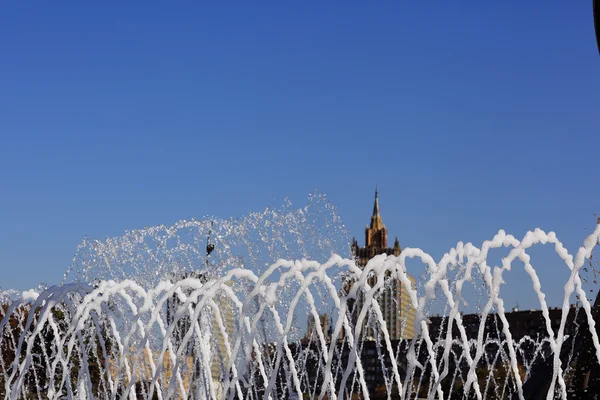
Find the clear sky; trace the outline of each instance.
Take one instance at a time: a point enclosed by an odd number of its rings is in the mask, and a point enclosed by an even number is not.
[[[119,235],[125,230],[210,214],[226,218],[280,203],[285,196],[301,207],[311,191],[326,192],[353,234],[362,242],[371,211],[375,185],[379,184],[382,214],[391,237],[398,236],[402,246],[421,247],[437,257],[461,240],[480,244],[502,228],[520,237],[530,228],[554,229],[573,252],[592,228],[599,208],[598,159],[600,148],[600,62],[594,37],[591,1],[575,1],[346,2],[263,2],[260,7],[244,2],[208,6],[199,2],[104,2],[2,3],[0,22],[0,287],[25,289],[41,281],[58,284],[83,236],[102,237]],[[564,269],[548,248],[533,260],[553,306],[561,300]],[[535,307],[529,282],[518,280],[513,287],[522,305]]]

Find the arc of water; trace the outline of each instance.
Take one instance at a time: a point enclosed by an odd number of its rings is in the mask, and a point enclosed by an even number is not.
[[[393,361],[393,365],[396,381],[401,391],[402,386],[393,353],[386,325],[378,303],[373,301],[375,294],[385,285],[385,273],[389,270],[394,270],[394,261],[390,258],[386,258],[384,254],[371,260],[385,260],[381,265],[375,266],[375,261],[369,266],[369,262],[360,276],[359,285],[366,284],[365,288],[368,288],[364,294],[365,298],[363,306],[359,314],[354,331],[354,343],[352,352],[345,371],[342,377],[342,383],[340,387],[341,396],[344,394],[346,381],[350,373],[350,369],[356,362],[360,379],[360,383],[367,397],[368,393],[364,379],[364,373],[356,349],[358,346],[358,340],[360,336],[364,320],[371,305],[379,320],[382,325],[387,348]],[[377,277],[376,285],[372,288],[365,282],[371,271],[375,273]]]
[[[487,265],[486,260],[490,249],[495,248],[511,246],[516,247],[521,243],[511,235],[507,235],[501,230],[494,237],[491,241],[484,241],[481,250],[469,243],[465,246],[459,246],[458,255],[460,259],[467,258],[467,264],[466,275],[470,276],[473,268],[478,265],[484,281],[488,287],[491,295],[489,300],[482,310],[478,332],[478,343],[482,343],[485,326],[489,313],[497,297],[497,287],[494,282],[490,269]],[[477,346],[475,356],[471,361],[465,389],[468,392],[473,384],[480,399],[481,395],[476,378],[475,369],[483,353],[483,346]]]
[[[597,361],[600,362],[600,345],[595,327],[595,323],[591,311],[591,307],[583,289],[580,277],[578,272],[584,263],[585,259],[589,259],[592,251],[597,244],[600,237],[600,225],[597,225],[593,233],[588,236],[584,241],[584,246],[579,248],[574,261],[560,242],[556,241],[555,246],[557,252],[564,259],[571,270],[571,275],[565,287],[565,296],[563,302],[563,309],[561,321],[556,341],[558,350],[561,348],[564,338],[564,329],[566,321],[570,297],[574,290],[579,294],[581,302],[587,316],[589,329],[596,354]],[[554,383],[557,377],[560,364],[559,354],[555,352],[554,357],[554,367],[553,378],[548,393],[549,399],[554,390]],[[556,240],[553,234],[551,239]]]
[[[309,304],[312,317],[315,321],[315,327],[319,344],[321,348],[321,354],[325,357],[329,353],[321,325],[319,322],[319,315],[315,305],[314,298],[308,287],[312,283],[313,279],[320,276],[320,271],[312,271],[305,279],[302,274],[297,274],[297,278],[299,279],[301,286],[291,301],[287,317],[285,332],[288,332],[292,325],[292,319],[295,308],[301,296],[305,293],[308,304]],[[332,382],[329,386],[331,394],[335,389]],[[333,395],[334,400],[337,398]]]
[[[529,263],[529,258],[524,249],[529,247],[533,244],[541,241],[544,243],[547,241],[556,242],[555,236],[551,235],[548,236],[543,232],[538,229],[534,233],[528,232],[522,244],[511,236],[506,236],[502,230],[496,236],[492,242],[485,242],[482,248],[480,263],[484,263],[487,256],[487,252],[490,247],[499,247],[498,239],[503,240],[505,246],[512,245],[515,249],[511,253],[504,261],[504,267],[500,272],[500,279],[502,270],[510,269],[510,264],[514,258],[518,257],[524,262],[526,271],[531,277],[536,291],[541,301],[542,312],[545,318],[547,330],[551,338],[550,342],[553,352],[557,352],[556,345],[553,339],[553,334],[549,319],[548,310],[540,284],[534,269]],[[497,294],[491,297],[489,302],[485,306],[480,323],[480,327],[478,336],[480,344],[482,337],[485,320],[493,302],[497,299]],[[471,365],[469,376],[467,383],[467,391],[474,379],[474,375],[473,370],[482,353],[481,347],[479,347],[474,361]],[[521,387],[520,377],[515,369],[515,358],[511,355],[513,362],[513,369],[518,386]],[[490,283],[488,274],[486,280],[490,289],[498,288],[497,284]],[[566,396],[564,382],[561,375],[559,381],[563,389],[563,396]],[[564,260],[568,262],[568,257],[558,252]],[[501,318],[503,318],[503,312],[501,312]],[[562,244],[557,245],[562,247]]]
[[[300,267],[296,268],[297,271],[293,271],[283,274],[282,278],[278,284],[276,284],[275,287],[284,285],[286,279],[292,275],[296,275],[299,270],[304,270],[310,267],[310,265],[315,266],[319,264],[311,263],[301,263]],[[334,264],[337,259],[334,258],[327,263],[320,267],[324,270]],[[262,314],[263,309],[264,311],[264,305],[257,315],[255,319],[255,325]],[[281,265],[276,264],[271,267],[271,271],[267,271],[266,275],[269,274],[276,268]],[[336,293],[333,285],[329,286],[330,293]],[[251,303],[253,296],[252,292],[247,301],[247,303]],[[294,372],[293,375],[296,382],[297,387],[299,383],[295,377],[298,374]],[[294,265],[289,263],[286,265],[282,266],[290,268]],[[294,306],[290,308],[290,313],[289,315],[293,313]],[[257,293],[261,291],[255,289],[253,293]],[[290,354],[288,350],[287,355],[288,359],[290,358]],[[270,392],[268,388],[267,393]],[[331,284],[330,280],[328,284]],[[277,318],[276,314],[274,318]],[[275,286],[270,286],[272,288]],[[293,362],[293,358],[291,361]]]
[[[14,379],[18,370],[19,374],[12,388],[12,399],[16,399],[16,395],[22,383],[24,375],[23,373],[29,366],[31,362],[31,351],[33,347],[35,339],[41,331],[47,319],[47,311],[56,301],[53,295],[58,294],[58,299],[62,299],[68,292],[69,287],[65,288],[63,287],[56,292],[47,290],[41,294],[35,301],[32,307],[33,311],[41,307],[40,318],[39,322],[27,340],[26,347],[26,356],[22,363],[18,364],[18,357],[13,361],[12,372],[9,382]],[[35,312],[31,312],[28,316],[23,332],[28,332],[34,319]],[[16,354],[21,354],[22,348],[25,341],[26,335],[21,335],[18,342]],[[81,292],[90,287],[83,285],[75,285]]]
[[[122,290],[126,287],[132,289],[143,298],[146,292],[136,284],[130,281],[125,281],[118,284],[114,284],[102,285],[88,296],[95,296],[95,301],[86,301],[82,302],[88,307],[79,307],[78,313],[74,319],[77,323],[73,324],[81,330],[91,310],[97,308],[99,304],[104,304],[109,295],[116,293],[120,293],[122,298],[126,300],[126,302],[135,314],[139,314],[137,308],[131,298]],[[113,334],[118,344],[120,357],[119,356],[121,366],[118,370],[117,377],[117,385],[124,365],[129,384],[133,381],[128,361],[124,356],[125,350],[129,341],[127,337],[125,341],[121,340],[119,332],[114,323],[114,319],[111,319],[110,322]],[[141,329],[143,334],[141,323],[138,318],[137,323],[133,325],[135,329]],[[105,292],[101,296],[96,296],[101,291]],[[113,390],[113,399],[116,394]],[[69,336],[68,333],[65,337]]]
[[[294,262],[287,262],[283,260],[278,260],[278,262],[272,265],[267,270],[255,283],[255,287],[247,298],[245,305],[240,316],[240,323],[248,307],[259,294],[266,295],[266,289],[263,283],[270,274],[276,269],[281,266],[287,267],[291,270],[294,266]],[[275,320],[275,324],[278,330],[280,338],[277,345],[281,344],[283,348],[293,373],[293,378],[296,391],[298,396],[301,396],[300,384],[295,369],[295,364],[291,352],[287,343],[286,336],[277,311],[273,306],[268,306]],[[234,356],[236,355],[241,343],[241,337],[238,337],[233,352]],[[281,358],[281,352],[278,350],[275,366],[277,371]],[[269,396],[269,393],[273,386],[271,379],[265,392],[265,396]],[[286,276],[290,274],[290,270],[281,276],[279,285],[286,281]],[[262,306],[255,318],[255,322],[257,323],[264,309]],[[278,285],[274,284],[269,290],[275,291]],[[225,388],[228,388],[231,383],[228,381]],[[269,303],[273,300],[271,299],[264,299]],[[275,294],[272,292],[269,298]]]
[[[331,280],[326,274],[326,270],[336,265],[348,264],[349,260],[343,260],[338,256],[332,256],[329,261],[321,265],[317,263],[303,261],[297,271],[303,271],[310,268],[314,269],[305,280],[299,272],[293,275],[300,281],[301,286],[291,304],[288,313],[288,322],[286,330],[289,330],[292,320],[292,316],[298,301],[302,294],[306,294],[313,318],[319,318],[316,309],[313,296],[308,288],[313,279],[318,278],[325,283],[330,295],[339,308],[340,300],[336,290]],[[333,347],[328,351],[320,324],[315,324],[318,337],[322,350],[322,355],[327,363],[326,374],[330,372],[330,368],[332,357]],[[334,386],[329,374],[325,379],[320,396],[322,398],[328,386],[330,393],[334,399],[336,398]],[[345,312],[340,312],[338,319],[343,321],[349,329],[349,325]],[[334,332],[333,337],[337,337],[340,332]],[[291,274],[283,274],[286,278]],[[280,286],[284,285],[281,282]]]
[[[103,359],[108,365],[109,359],[107,351],[106,344],[97,313],[93,313],[92,316],[94,323],[95,330],[102,354]],[[108,379],[108,387],[111,393],[114,391],[114,387],[111,375],[108,367],[105,368],[100,362],[99,364],[101,375],[102,383],[106,392],[106,384]],[[97,349],[95,345],[93,348],[97,359],[100,360]],[[55,329],[55,337],[59,336],[58,335]],[[107,378],[104,378],[105,374]],[[160,397],[159,400],[163,400]]]
[[[246,270],[240,269],[236,269],[227,274],[226,277],[209,286],[206,290],[202,299],[197,304],[195,314],[193,318],[197,321],[198,314],[203,306],[204,308],[207,299],[212,297],[218,288],[222,285],[225,280],[231,279],[231,276],[236,275],[239,277],[255,277],[252,273]],[[181,350],[182,346],[186,345],[191,335],[191,330],[188,330],[182,341]],[[229,360],[229,364],[226,370],[232,370],[231,364],[235,358],[237,349],[235,347],[232,356],[232,360]],[[202,293],[198,290],[193,293],[187,301],[194,298],[197,298]],[[225,393],[229,390],[230,381],[229,379],[225,387]],[[240,337],[236,343],[239,349],[239,346]],[[238,383],[236,378],[236,385],[239,389]],[[242,395],[238,388],[238,395]]]
[[[253,337],[252,340],[252,347],[256,356],[260,374],[265,384],[268,380],[262,358],[262,354],[259,348],[258,343]],[[223,285],[222,289],[229,299],[233,301],[237,308],[239,313],[241,313],[243,308],[243,304],[235,294],[231,288],[227,285]],[[253,330],[250,324],[250,320],[246,317],[244,320],[244,326],[246,327],[246,331],[250,334]],[[228,355],[228,359],[231,360],[233,356],[233,351],[229,342],[226,342]],[[233,375],[237,376],[237,371],[234,364],[232,364]],[[242,330],[240,325],[239,333],[241,336]],[[225,370],[226,374],[229,374],[229,370]]]
[[[174,359],[173,376],[169,384],[167,393],[169,397],[174,389],[175,381],[175,376],[181,377],[179,368],[183,354],[193,334],[196,333],[196,337],[202,341],[202,332],[198,324],[198,320],[206,299],[199,302],[196,300],[205,293],[206,287],[210,284],[203,284],[195,279],[188,278],[183,281],[187,284],[197,285],[197,289],[194,290],[191,295],[186,297],[179,288],[176,292],[183,303],[178,309],[175,315],[175,320],[179,319],[184,313],[188,312],[191,321],[190,325],[179,345]],[[183,385],[183,381],[177,378],[183,398],[187,398],[187,392]],[[211,379],[208,383],[210,392],[214,397],[214,389]],[[169,336],[171,335],[175,324],[172,324],[169,330]],[[199,355],[202,359],[203,363],[204,357],[201,351]],[[196,302],[195,309],[191,304]]]
[[[335,306],[340,310],[333,334],[333,337],[338,337],[340,333],[343,324],[347,333],[351,336],[351,331],[345,311],[346,304],[340,300],[336,289],[331,280],[326,273],[327,269],[337,265],[348,265],[350,269],[358,270],[352,260],[344,260],[340,257],[335,255],[330,258],[328,262],[320,266],[316,264],[304,262],[304,268],[312,268],[318,274],[318,276],[326,286],[333,301]],[[333,360],[333,356],[334,346],[331,346],[327,355],[323,354],[325,358],[326,364],[324,371],[324,379],[319,399],[322,399],[328,387],[330,390],[330,394],[335,398],[335,392],[331,392],[333,383],[331,380],[331,364]],[[323,339],[319,336],[319,340]]]
[[[398,258],[403,269],[406,269],[406,258],[413,258],[418,257],[428,268],[431,277],[429,281],[426,285],[426,296],[421,298],[420,301],[417,300],[416,291],[408,291],[414,308],[416,312],[415,319],[415,328],[419,322],[429,356],[429,362],[431,366],[435,381],[439,382],[439,372],[437,369],[436,355],[433,350],[433,344],[429,334],[429,330],[424,315],[424,311],[428,298],[433,298],[435,295],[434,289],[436,284],[446,271],[437,267],[433,258],[419,249],[405,248]],[[436,390],[439,399],[443,399],[443,392],[438,384]],[[414,339],[409,350],[414,356]],[[429,396],[433,398],[434,392],[431,392]],[[448,298],[449,294],[445,293]]]
[[[133,363],[131,367],[132,373],[123,395],[127,396],[132,389],[134,389],[132,395],[135,396],[135,390],[137,367],[138,361],[143,355],[145,349],[152,376],[156,371],[156,364],[155,364],[152,350],[149,345],[147,332],[140,318],[148,309],[150,312],[152,307],[148,293],[144,289],[138,285],[131,285],[130,287],[140,298],[144,299],[144,305],[142,309],[138,309],[133,300],[125,290],[120,290],[119,293],[129,306],[135,316],[129,332],[124,339],[124,348],[128,349],[132,335],[138,331],[141,337],[141,342],[136,351],[133,359]],[[162,396],[159,388],[159,400]],[[179,376],[180,383],[182,386],[182,380]]]
[[[69,358],[74,344],[73,337],[80,335],[80,332],[84,329],[84,325],[93,311],[99,309],[110,294],[111,289],[115,290],[115,293],[119,293],[134,314],[139,315],[137,307],[134,303],[132,298],[124,291],[124,287],[129,287],[143,297],[145,291],[140,287],[130,282],[124,282],[120,284],[107,285],[97,289],[86,295],[86,298],[78,308],[75,314],[73,327],[76,327],[72,331],[71,339],[68,344],[68,351],[67,358]],[[118,331],[114,325],[114,320],[112,320],[113,327],[113,331],[119,343],[120,357],[120,366],[116,381],[119,382],[121,372],[124,360],[129,385],[135,378],[132,374],[127,360],[123,357],[129,341],[127,337],[122,345]],[[100,293],[101,289],[106,289],[106,295]],[[133,375],[135,375],[136,370],[134,364],[133,369]],[[137,324],[138,329],[141,326]],[[114,392],[113,397],[117,394]]]
[[[447,280],[439,278],[446,277],[448,265],[457,263],[458,252],[453,248],[450,252],[445,254],[438,265],[436,273],[432,275],[432,280],[437,281],[448,300],[448,303],[451,309],[446,332],[446,344],[452,343],[452,327],[455,320],[461,337],[461,345],[464,350],[464,355],[469,365],[474,366],[473,360],[470,354],[470,347],[458,308],[462,295],[462,287],[465,281],[471,277],[471,269],[467,268],[462,278],[457,282],[456,287],[457,297],[455,301],[449,290]],[[443,355],[444,365],[442,372],[438,377],[434,385],[439,387],[443,379],[447,376],[449,368],[449,359],[451,346],[446,345]],[[481,392],[478,384],[475,380],[474,386],[477,398],[481,400]],[[463,249],[460,242],[458,248]]]
[[[397,384],[399,393],[403,393],[403,386],[401,381],[397,363],[392,346],[388,330],[379,305],[376,301],[374,304],[374,310],[378,319],[382,324],[382,329],[386,348],[391,360],[392,369],[393,373],[393,377]],[[410,291],[412,288],[409,280],[404,269],[392,258],[388,258],[384,264],[384,271],[380,276],[385,277],[386,271],[390,271],[406,285],[408,281],[408,289],[405,285],[406,290]]]
[[[142,354],[142,349],[146,349],[148,355],[152,379],[157,375],[157,368],[154,362],[153,353],[149,346],[148,340],[151,327],[157,322],[160,332],[164,334],[164,323],[158,312],[162,303],[159,304],[158,311],[151,300],[164,289],[164,284],[160,283],[156,288],[146,292],[140,292],[144,299],[144,303],[140,309],[136,313],[136,317],[133,325],[138,328],[141,333],[142,339],[139,347],[134,357],[134,363],[133,367],[134,371],[138,360]],[[157,385],[157,397],[162,400],[162,386],[156,381],[152,380],[148,390],[150,399],[154,393],[154,386]],[[144,327],[141,323],[140,316],[147,312],[150,312],[150,320]],[[135,332],[132,328],[125,340],[129,342],[129,336]],[[165,361],[161,359],[159,362],[159,367]],[[132,381],[135,381],[135,371],[132,377]]]
[[[597,243],[600,233],[598,229],[584,241],[574,260],[552,232],[547,234],[539,230],[527,233],[521,242],[501,232],[480,250],[469,244],[450,250],[437,265],[422,252],[407,248],[399,258],[381,259],[359,273],[349,260],[348,270],[355,272],[356,290],[340,299],[323,264],[303,262],[281,262],[273,267],[286,269],[279,281],[269,285],[265,284],[272,271],[258,278],[246,272],[240,274],[256,284],[252,294],[236,304],[239,310],[239,332],[248,331],[248,335],[239,335],[234,346],[226,346],[229,376],[226,381],[241,395],[240,380],[236,363],[238,353],[243,349],[247,355],[254,350],[260,362],[260,349],[254,338],[256,325],[263,312],[270,313],[275,321],[279,347],[273,371],[278,371],[281,361],[285,370],[288,392],[299,394],[306,376],[298,367],[297,356],[292,353],[287,341],[295,309],[302,297],[306,298],[312,318],[319,318],[312,290],[319,279],[325,282],[339,312],[335,327],[334,338],[344,329],[354,357],[349,365],[359,372],[352,377],[359,380],[360,390],[367,395],[362,368],[358,355],[360,331],[369,309],[381,325],[379,330],[389,354],[395,358],[386,324],[374,295],[382,286],[388,270],[408,288],[412,285],[404,273],[406,257],[418,257],[429,266],[429,276],[424,297],[418,298],[415,290],[407,289],[416,312],[415,327],[421,327],[421,337],[412,339],[407,356],[409,362],[406,380],[402,386],[396,362],[392,363],[393,378],[405,395],[411,389],[407,383],[420,363],[414,349],[425,346],[432,375],[429,397],[440,396],[442,379],[448,376],[450,362],[470,364],[464,389],[472,387],[479,399],[487,394],[493,378],[489,377],[482,395],[475,371],[476,366],[485,353],[484,347],[493,342],[487,337],[484,342],[485,322],[492,307],[496,307],[507,347],[498,351],[492,364],[501,359],[512,373],[502,388],[494,384],[495,393],[503,395],[514,386],[522,399],[522,380],[517,363],[526,343],[523,339],[517,342],[512,338],[499,290],[504,271],[510,271],[514,260],[522,261],[539,299],[548,339],[543,340],[534,351],[532,361],[525,361],[525,367],[532,364],[546,345],[553,351],[554,371],[548,398],[552,396],[557,381],[562,398],[567,396],[560,355],[565,338],[565,328],[570,306],[569,299],[574,292],[579,295],[587,320],[596,356],[600,357],[600,347],[590,304],[585,295],[579,270]],[[2,359],[0,364],[5,376],[4,386],[8,398],[14,399],[24,395],[26,378],[41,383],[40,366],[46,364],[51,384],[47,393],[54,399],[66,390],[68,396],[88,396],[93,390],[91,376],[86,370],[92,359],[99,359],[100,348],[105,361],[113,354],[120,354],[118,374],[126,376],[125,395],[134,396],[140,354],[146,349],[150,351],[148,338],[153,322],[143,325],[147,317],[155,315],[155,322],[161,325],[160,310],[155,308],[154,294],[125,281],[118,283],[102,283],[102,291],[83,286],[53,288],[28,301],[30,314],[17,325],[23,330],[17,336],[4,339],[8,347],[13,340],[15,353],[24,355],[12,360],[9,367]],[[526,250],[537,243],[554,243],[557,252],[570,268],[570,276],[565,286],[562,317],[558,332],[554,332],[539,279]],[[477,267],[490,293],[490,299],[483,309],[476,341],[468,340],[458,305],[462,297],[463,286],[472,278],[473,269]],[[210,309],[219,332],[226,335],[224,323],[214,301],[219,290],[218,283],[211,283],[195,289],[192,296],[183,297],[182,315],[189,314],[195,322],[186,333],[187,339],[203,337],[198,317],[205,308]],[[424,316],[424,309],[438,286],[451,310],[443,343],[452,343],[443,349],[443,356],[439,356],[440,344],[433,345]],[[337,383],[332,374],[332,364],[336,355],[335,347],[328,344],[320,324],[315,324],[319,363],[324,363],[324,378],[320,398],[329,392],[333,397],[347,394],[346,385],[348,366],[344,371],[345,379],[338,394],[333,393]],[[294,295],[289,312],[283,321],[273,303],[275,293],[291,281],[300,282],[300,288]],[[111,295],[124,302],[126,308],[120,312],[133,315],[133,320],[124,333],[114,324],[119,312],[105,311]],[[348,321],[346,302],[362,290],[367,300],[359,314],[359,323],[352,329]],[[488,250],[502,245],[514,247],[499,267],[490,268],[486,263]],[[52,354],[41,348],[41,358],[33,358],[33,346],[44,337],[46,330],[53,333]],[[108,316],[106,323],[117,349],[107,351],[98,317],[104,314]],[[5,330],[11,317],[25,302],[19,301],[10,305],[0,324],[0,330]],[[461,275],[451,291],[448,279],[448,268],[461,264]],[[65,330],[54,320],[53,311],[64,306],[68,324]],[[133,363],[129,363],[125,355],[130,343],[141,337]],[[100,383],[109,387],[114,400],[119,384],[119,376],[114,383],[110,373]],[[264,299],[259,313],[250,318],[249,304],[256,298]],[[162,366],[151,367],[153,378],[149,392],[153,393]],[[172,329],[162,329],[163,351],[169,347]],[[379,283],[371,288],[365,281],[370,272],[377,274]],[[181,346],[177,353],[171,352],[179,375],[177,363],[182,361]],[[81,368],[71,374],[65,372],[73,362],[81,363]],[[461,336],[455,341],[451,334],[455,323]],[[263,380],[269,378],[262,364],[259,369]],[[464,376],[455,371],[454,384]],[[58,385],[53,376],[59,365]],[[459,345],[464,349],[460,354],[452,347]],[[139,300],[144,300],[144,306],[138,307]],[[180,383],[175,376],[170,383]],[[145,385],[140,394],[147,395]],[[463,257],[468,261],[463,268]],[[470,355],[475,346],[475,357]]]
[[[308,289],[308,285],[300,272],[312,266],[317,266],[319,264],[302,262],[298,262],[292,264],[284,265],[290,269],[282,275],[278,283],[269,287],[271,298],[278,287],[283,287],[287,279],[293,276],[301,282],[301,288],[297,293],[290,305],[288,313],[288,318],[285,329],[281,324],[277,311],[271,307],[280,335],[280,339],[277,344],[278,347],[283,344],[291,369],[291,377],[298,393],[301,393],[300,383],[297,377],[297,373],[294,360],[285,341],[292,323],[293,312],[299,299],[302,294],[306,294],[312,313],[318,320],[318,314],[314,305],[314,300],[311,293]],[[327,349],[324,338],[323,333],[319,324],[317,324],[317,327],[322,348],[325,349],[325,355]],[[265,392],[269,393],[274,383],[273,376]],[[281,353],[278,351],[275,368],[278,368],[281,357]],[[327,268],[334,263],[330,261],[322,267]],[[307,281],[310,283],[315,275],[313,272]],[[259,320],[260,312],[256,319]]]
[[[57,345],[57,352],[58,352],[52,365],[50,380],[51,393],[49,395],[50,398],[57,396],[66,381],[67,391],[71,393],[70,381],[66,380],[66,372],[68,369],[67,363],[74,345],[73,338],[77,331],[77,327],[81,328],[84,326],[77,323],[71,323],[69,328],[65,333],[60,341]],[[58,392],[54,390],[54,379],[56,368],[59,362],[62,366],[63,373]],[[62,302],[66,302],[67,306],[71,308],[71,315],[75,314],[70,306],[71,303],[68,296],[64,295],[57,299],[56,304]],[[84,298],[83,304],[89,304],[85,301],[92,298],[97,292],[91,291],[91,293],[85,295]],[[63,349],[68,338],[72,338],[67,345],[67,354],[63,356]],[[115,282],[108,282],[103,284],[105,286]],[[79,314],[83,309],[82,307],[78,307]],[[85,294],[85,292],[80,289],[79,292]],[[77,319],[81,316],[77,313],[76,317]],[[52,315],[49,313],[44,311],[44,314]],[[113,331],[115,331],[116,327],[113,327]],[[79,286],[75,285],[76,289]]]
[[[196,288],[200,287],[199,283],[193,280],[185,281],[180,281],[174,285],[169,282],[161,282],[158,286],[156,292],[158,296],[162,292],[163,296],[158,298],[156,306],[152,308],[151,314],[148,323],[146,324],[145,331],[148,332],[155,323],[158,324],[159,331],[163,339],[159,358],[160,362],[159,367],[153,372],[149,390],[151,397],[154,392],[155,385],[157,388],[157,395],[162,396],[161,386],[158,381],[160,372],[164,369],[164,360],[166,352],[168,351],[171,364],[175,364],[176,356],[173,350],[173,343],[171,339],[175,326],[175,321],[170,326],[166,327],[159,313],[165,303],[176,294],[180,300],[184,301],[187,299],[180,288],[186,283],[192,282],[191,288]],[[177,378],[181,388],[182,383],[180,375],[172,374],[179,377]]]

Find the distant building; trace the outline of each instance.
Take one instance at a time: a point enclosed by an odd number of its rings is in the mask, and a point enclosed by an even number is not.
[[[207,308],[199,317],[198,322],[203,343],[199,344],[198,339],[190,341],[185,353],[189,360],[193,360],[194,364],[193,370],[195,375],[193,380],[203,381],[202,372],[209,364],[214,387],[217,393],[221,393],[223,384],[227,377],[223,374],[229,361],[227,354],[227,340],[230,344],[234,341],[235,329],[235,317],[233,308],[223,296],[216,296],[213,300],[216,305],[228,338],[226,339],[218,325],[215,312]],[[176,313],[179,308],[183,304],[176,294],[167,300],[166,309],[167,325],[175,324],[176,327],[172,335],[173,344],[178,348],[191,326],[189,314],[185,314],[179,319],[175,320]],[[208,280],[204,274],[196,272],[185,273],[177,279],[194,278],[205,284]],[[184,294],[188,296],[192,293],[188,289]],[[191,307],[196,307],[194,302]]]
[[[387,329],[391,340],[412,339],[415,335],[414,327],[415,311],[411,306],[409,294],[400,280],[393,279],[388,272],[386,286],[381,290],[376,298],[383,314]],[[357,261],[358,266],[364,268],[370,259],[377,255],[383,254],[399,256],[402,250],[396,236],[393,247],[388,247],[388,236],[387,229],[383,223],[381,216],[377,189],[370,223],[365,230],[365,246],[359,247],[355,238],[352,244],[352,252]],[[365,321],[362,334],[364,339],[375,339],[376,335],[372,325]],[[359,310],[363,308],[364,298],[361,293],[356,304]],[[373,276],[367,280],[371,287],[375,285],[377,278]],[[413,277],[409,275],[409,279],[414,286],[415,281]]]
[[[330,326],[329,323],[329,316],[326,314],[319,314],[319,323],[326,340],[330,340],[331,333],[329,331]],[[316,338],[316,328],[315,319],[310,313],[308,317],[307,328],[307,332],[305,338],[309,338],[312,336]]]
[[[546,321],[541,310],[519,310],[515,308],[510,312],[506,311],[504,315],[513,341],[518,342],[526,336],[534,340],[540,340],[548,337]],[[496,339],[505,340],[502,321],[498,313],[489,313],[486,318],[484,325],[484,339]],[[431,338],[435,341],[440,338],[445,338],[448,328],[449,316],[432,316],[428,318],[429,333]],[[462,314],[461,318],[467,339],[477,339],[482,318],[481,314]],[[565,335],[572,335],[579,326],[574,323],[578,310],[574,304],[567,311],[565,330]],[[551,329],[556,333],[559,329],[563,312],[561,308],[549,307],[548,314]],[[455,320],[452,325],[452,338],[460,339],[460,332]],[[580,310],[579,318],[585,316],[584,311]]]
[[[393,373],[393,363],[390,352],[385,344],[374,341],[363,341],[357,349],[357,356],[363,368],[363,376],[371,399],[399,399],[398,387],[390,378]],[[323,382],[322,375],[322,365],[321,346],[318,341],[305,338],[300,341],[289,344],[292,353],[304,359],[304,376],[308,387],[315,389],[317,394],[321,391]],[[340,390],[340,386],[345,369],[349,366],[353,350],[347,341],[337,341],[332,343],[329,349],[333,350],[336,368],[332,368],[332,378],[334,379],[336,392]],[[405,381],[407,368],[407,355],[410,344],[409,340],[391,340],[391,348],[395,363],[402,382]],[[276,356],[276,348],[272,347],[266,350],[272,359]],[[357,383],[352,379],[348,379],[345,386],[348,390]],[[386,379],[391,380],[387,383],[391,386],[390,397],[387,393]],[[364,397],[351,397],[355,399]]]

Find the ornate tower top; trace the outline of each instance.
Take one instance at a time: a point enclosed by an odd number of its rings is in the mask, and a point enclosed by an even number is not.
[[[400,255],[400,254],[402,250],[398,239],[396,236],[395,240],[393,250],[394,248],[394,255],[396,256]]]
[[[387,230],[382,221],[379,204],[377,187],[376,186],[374,206],[373,209],[373,214],[371,218],[370,226],[367,227],[365,231],[366,243],[365,243],[367,247],[383,248],[387,248]]]
[[[384,227],[382,222],[382,218],[380,212],[378,196],[378,191],[377,187],[376,187],[374,204],[370,227],[372,229],[380,230]]]

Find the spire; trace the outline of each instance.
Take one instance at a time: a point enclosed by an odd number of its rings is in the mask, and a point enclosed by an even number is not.
[[[394,243],[394,248],[393,246],[394,254],[395,256],[399,256],[402,250],[400,246],[400,244],[398,239],[396,236]]]
[[[375,198],[373,209],[373,214],[371,218],[371,222],[370,227],[371,229],[380,230],[384,228],[381,215],[380,212],[378,194],[378,189],[376,185]]]
[[[373,217],[380,217],[379,203],[378,198],[378,189],[376,185],[375,198],[375,199],[373,211]]]
[[[378,189],[376,186],[374,206],[373,209],[373,214],[371,218],[370,226],[367,227],[365,231],[366,239],[365,243],[367,247],[371,247],[383,249],[387,248],[387,230],[382,222],[382,218],[380,212],[378,194]]]

